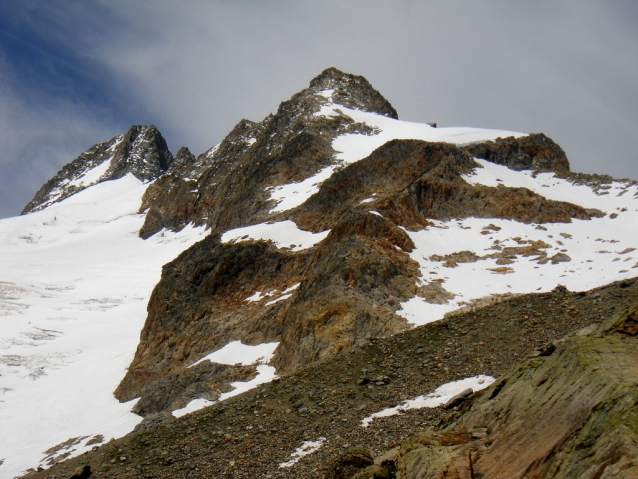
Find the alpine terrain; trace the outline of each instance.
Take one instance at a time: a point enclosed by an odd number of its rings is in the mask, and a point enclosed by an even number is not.
[[[403,122],[391,104],[363,78],[330,67],[260,122],[241,120],[220,143],[196,157],[184,146],[174,155],[155,126],[134,126],[124,134],[91,147],[44,184],[19,217],[0,220],[0,477],[125,477],[464,478],[638,478],[638,337],[638,182],[572,172],[563,149],[543,134]]]

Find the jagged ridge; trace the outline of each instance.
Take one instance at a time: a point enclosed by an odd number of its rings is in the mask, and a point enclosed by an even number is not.
[[[93,146],[64,167],[37,192],[35,196],[23,209],[22,214],[37,211],[49,205],[63,200],[97,183],[120,178],[129,173],[143,181],[155,180],[170,169],[173,162],[173,156],[169,150],[165,140],[154,125],[148,126],[134,125],[124,134]],[[180,165],[184,160],[180,157]]]

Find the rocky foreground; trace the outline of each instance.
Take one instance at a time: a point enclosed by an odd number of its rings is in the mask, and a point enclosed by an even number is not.
[[[575,294],[560,287],[550,293],[523,295],[386,338],[372,339],[367,344],[336,354],[257,389],[192,414],[135,432],[43,471],[27,474],[27,478],[97,477],[190,478],[322,477],[453,477],[457,478],[636,477],[635,383],[638,378],[638,314],[635,306],[628,314],[626,309],[638,303],[638,280],[627,280],[594,290]],[[433,390],[443,383],[484,373],[499,378],[491,387],[470,397],[453,410],[437,408],[406,411],[403,415],[375,419],[368,428],[361,427],[361,420],[372,413]],[[290,467],[280,467],[302,443],[325,438],[322,447]],[[65,448],[63,444],[51,457],[63,458]],[[580,330],[580,335],[558,340]],[[376,457],[377,466],[369,467]]]

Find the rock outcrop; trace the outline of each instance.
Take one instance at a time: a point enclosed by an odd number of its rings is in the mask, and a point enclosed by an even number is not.
[[[518,138],[499,138],[493,141],[488,141],[464,147],[472,156],[490,161],[496,164],[503,165],[514,170],[531,170],[539,172],[549,171],[560,173],[569,173],[569,162],[562,148],[542,133],[537,133]]]
[[[638,476],[638,415],[636,409],[638,394],[635,385],[638,380],[638,303],[621,314],[604,323],[593,333],[568,337],[558,342],[537,357],[523,363],[484,392],[473,403],[459,418],[447,419],[451,424],[443,430],[429,430],[403,443],[397,459],[397,478],[406,479],[452,477],[462,479],[476,477],[497,478],[632,478]]]
[[[169,150],[165,140],[155,126],[146,126],[134,125],[124,134],[93,146],[64,167],[37,192],[35,196],[23,209],[22,215],[42,209],[51,204],[62,200],[100,182],[116,179],[129,173],[143,181],[155,180],[167,171],[173,162],[173,156]]]

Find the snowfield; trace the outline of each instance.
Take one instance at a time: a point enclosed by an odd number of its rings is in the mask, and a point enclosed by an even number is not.
[[[436,221],[433,226],[417,232],[406,231],[417,246],[409,255],[420,264],[421,284],[426,285],[436,282],[455,297],[446,302],[435,304],[418,295],[403,303],[399,314],[416,326],[439,320],[447,313],[486,297],[501,295],[550,291],[560,284],[572,291],[584,291],[616,281],[638,276],[638,186],[629,182],[615,182],[596,193],[591,187],[573,184],[548,173],[538,174],[535,179],[530,171],[517,172],[482,160],[476,160],[481,165],[465,180],[471,183],[492,186],[499,184],[515,187],[524,187],[553,200],[565,201],[588,208],[595,208],[605,213],[604,217],[587,220],[573,220],[569,223],[525,224],[510,220],[469,218],[446,222]],[[487,257],[505,249],[532,247],[535,242],[550,260],[542,263],[540,255],[519,253],[510,257],[510,263],[497,263],[498,259]],[[469,251],[481,259],[450,265],[436,257]]]
[[[0,430],[0,477],[15,477],[29,468],[46,467],[48,459],[66,453],[77,455],[91,448],[96,443],[119,437],[131,431],[142,418],[130,412],[133,403],[120,404],[112,394],[132,360],[146,316],[146,307],[151,291],[160,278],[162,265],[205,236],[205,229],[188,227],[179,233],[163,232],[145,241],[137,236],[144,219],[137,211],[147,185],[129,175],[121,179],[97,184],[41,211],[0,221]],[[45,451],[66,442],[59,450]]]

